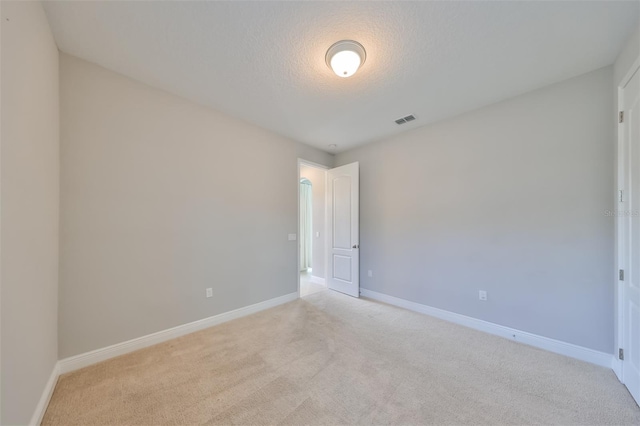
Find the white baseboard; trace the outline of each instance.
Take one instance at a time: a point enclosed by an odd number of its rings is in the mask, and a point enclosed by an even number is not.
[[[297,299],[299,294],[295,292],[231,311],[182,325],[96,350],[59,360],[59,375],[69,372],[118,356],[125,354],[175,338],[188,334],[222,323],[277,306]]]
[[[622,361],[620,360],[614,355],[612,359],[611,367],[612,369],[616,375],[619,381],[623,383],[622,372]]]
[[[326,285],[325,282],[325,280],[326,279],[311,275],[309,279],[309,282],[321,285]]]
[[[474,318],[406,300],[370,290],[361,288],[361,295],[365,297],[428,315],[454,323],[519,342],[555,353],[567,356],[608,368],[613,368],[614,355],[541,336]]]
[[[51,374],[49,379],[46,384],[40,399],[29,424],[35,426],[40,425],[42,421],[52,395],[59,376],[59,361],[54,366]]]

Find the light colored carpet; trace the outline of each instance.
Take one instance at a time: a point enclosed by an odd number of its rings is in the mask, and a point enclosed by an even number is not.
[[[323,285],[311,282],[311,274],[308,272],[300,272],[300,296],[304,297],[318,292],[327,290],[327,287]]]
[[[422,315],[371,301],[352,298],[330,291],[323,291],[275,308],[123,356],[61,376],[44,419],[44,425],[267,424],[578,424],[640,424],[640,410],[610,370],[547,352]]]

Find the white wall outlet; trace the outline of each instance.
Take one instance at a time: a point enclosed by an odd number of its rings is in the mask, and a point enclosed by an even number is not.
[[[479,300],[486,301],[487,299],[487,292],[482,290],[480,290],[479,293]]]
[[[373,272],[372,270],[368,270],[368,277],[372,277],[373,276]]]
[[[297,235],[295,234],[288,234],[288,240],[291,241],[296,241],[297,237]]]
[[[212,288],[206,288],[206,297],[209,298],[213,296],[213,293]]]
[[[316,232],[316,238],[319,238],[320,236],[320,232]]]

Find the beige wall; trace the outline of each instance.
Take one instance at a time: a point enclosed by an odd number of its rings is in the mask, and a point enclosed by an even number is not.
[[[297,233],[297,157],[327,165],[333,161],[332,156],[135,81],[66,54],[61,54],[61,199],[60,358],[67,357],[294,292],[297,288],[297,242],[287,240],[288,233]],[[205,298],[205,288],[213,287],[213,298]]]
[[[614,210],[613,174],[614,154],[612,67],[607,67],[443,122],[413,130],[393,138],[337,155],[336,165],[360,161],[360,243],[361,284],[363,288],[608,353],[613,353],[613,218],[605,215],[605,210]],[[488,301],[478,301],[478,290],[488,291]],[[372,279],[364,272],[374,270]]]
[[[325,189],[326,171],[318,168],[301,165],[300,170],[300,177],[306,177],[312,184],[312,214],[313,240],[312,249],[312,275],[321,278],[325,278],[325,261],[326,257],[325,248]],[[320,233],[318,237],[316,233]]]
[[[1,236],[0,240],[1,264],[1,413],[0,424],[25,424],[30,421],[57,360],[58,256],[59,204],[59,128],[58,53],[40,2],[1,2],[1,164]]]

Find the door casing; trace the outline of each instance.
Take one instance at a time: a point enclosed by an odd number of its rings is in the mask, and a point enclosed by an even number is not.
[[[626,260],[626,241],[628,233],[627,222],[624,217],[616,215],[615,226],[615,268],[614,275],[616,300],[615,331],[615,337],[614,356],[612,364],[612,368],[620,381],[624,383],[624,362],[618,358],[618,351],[628,344],[625,340],[625,310],[624,306],[625,294],[625,282],[619,279],[619,271],[627,269]],[[628,161],[624,137],[624,123],[618,123],[617,140],[617,151],[615,201],[616,211],[623,211],[626,205],[620,201],[620,191],[623,191],[623,197],[628,200],[629,196],[626,186],[627,168]],[[640,57],[638,57],[623,79],[619,83],[617,87],[617,115],[620,111],[624,111],[624,88],[640,69]]]
[[[300,273],[299,269],[300,249],[300,191],[299,187],[300,177],[300,169],[302,165],[321,169],[325,171],[325,199],[326,197],[326,173],[330,168],[321,164],[315,163],[298,157],[297,162],[297,214],[296,247],[297,247],[296,254],[297,284],[298,299],[300,296]],[[327,224],[327,211],[326,200],[325,202],[324,227],[325,231],[323,236],[325,252],[328,251],[326,234]],[[327,270],[327,257],[325,254],[324,264],[325,274]]]

